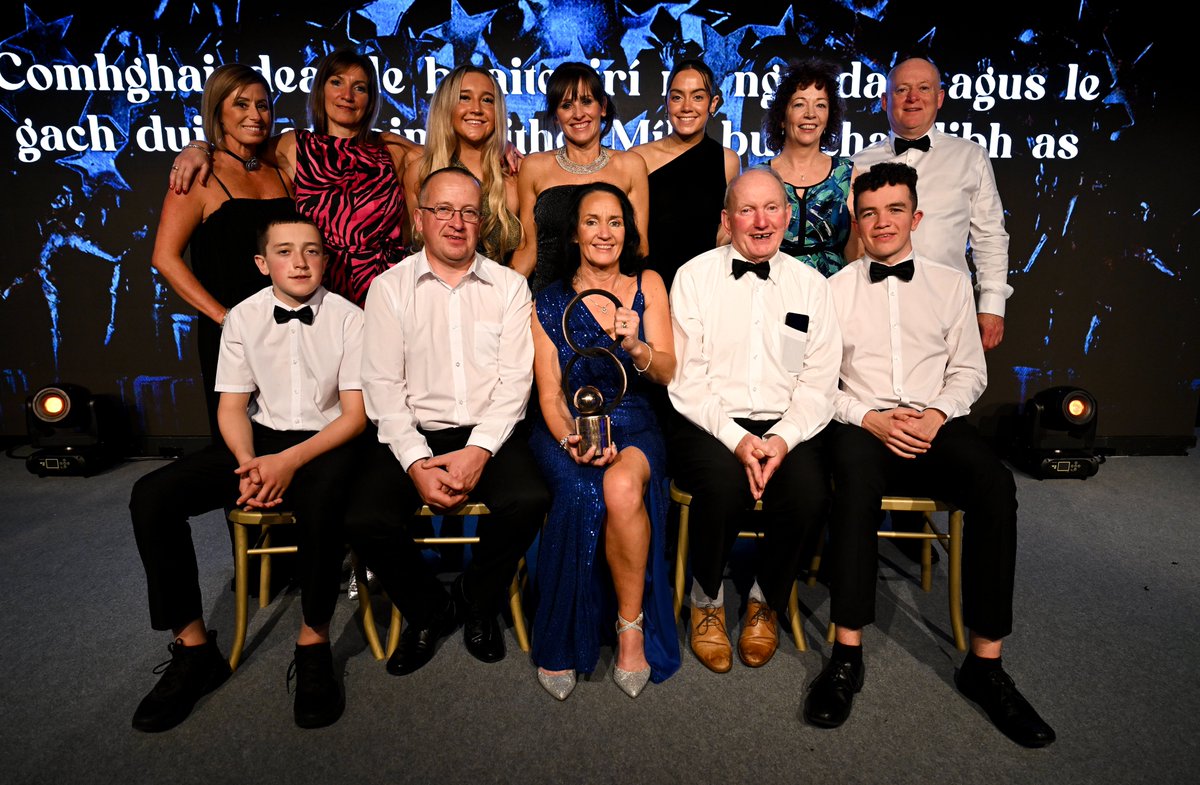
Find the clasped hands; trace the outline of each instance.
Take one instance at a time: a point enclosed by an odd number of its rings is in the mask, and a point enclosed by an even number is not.
[[[778,435],[771,435],[766,439],[747,433],[740,441],[734,452],[735,456],[744,466],[753,497],[756,501],[761,499],[766,486],[788,452],[788,444]]]
[[[484,449],[471,444],[459,450],[416,461],[409,467],[408,472],[421,499],[432,508],[452,509],[466,502],[470,493],[474,489],[491,454]]]
[[[277,506],[281,503],[283,494],[290,485],[299,465],[286,450],[278,453],[254,457],[244,462],[234,470],[239,477],[239,496],[235,504],[250,509],[267,509]]]
[[[863,417],[862,426],[883,442],[886,447],[899,457],[907,459],[913,459],[927,451],[936,435],[946,420],[945,414],[936,409],[918,410],[901,407],[882,411],[872,410]]]

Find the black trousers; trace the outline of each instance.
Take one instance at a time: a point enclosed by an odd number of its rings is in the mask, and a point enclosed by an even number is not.
[[[449,595],[411,537],[415,514],[423,502],[409,476],[385,444],[375,443],[354,483],[345,524],[354,550],[377,575],[391,599],[412,624],[424,628],[445,606]],[[472,559],[463,576],[464,593],[471,602],[487,609],[498,608],[516,569],[542,525],[550,498],[525,438],[516,432],[486,464],[480,480],[468,498],[486,504],[492,514],[480,518],[477,531],[481,542],[472,547]],[[423,432],[435,456],[464,448],[471,433],[470,427]]]
[[[178,629],[204,616],[188,517],[234,504],[238,496],[238,477],[233,473],[238,463],[222,441],[143,476],[135,485],[129,502],[136,542],[145,569],[152,627],[159,630]],[[355,440],[319,456],[298,470],[279,507],[296,513],[299,539],[298,569],[304,620],[311,628],[327,624],[332,617],[339,588],[344,549],[341,521],[346,497],[346,482],[360,448]],[[277,431],[254,425],[254,444],[256,455],[276,454],[313,436],[313,432]]]
[[[862,427],[834,423],[826,432],[833,471],[834,492],[829,553],[832,622],[851,628],[860,628],[875,621],[879,509],[882,496],[889,493],[928,496],[951,502],[965,512],[963,551],[963,610],[966,627],[988,638],[1001,639],[1011,632],[1016,549],[1016,502],[1014,478],[973,426],[960,418],[949,421],[941,428],[927,452],[913,459],[902,459]]]
[[[744,466],[722,442],[680,416],[670,442],[679,486],[692,494],[689,521],[689,553],[693,575],[707,596],[716,598],[738,532],[749,528],[765,533],[759,544],[755,573],[768,605],[779,612],[785,610],[798,570],[803,546],[823,525],[828,508],[829,491],[821,441],[816,437],[791,449],[767,484],[763,497],[763,510],[752,518],[746,517],[755,505]],[[765,434],[777,421],[737,420],[740,425],[758,436]]]

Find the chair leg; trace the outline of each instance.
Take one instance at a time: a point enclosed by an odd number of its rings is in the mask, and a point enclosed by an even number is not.
[[[824,528],[817,540],[813,555],[810,562],[808,576],[805,584],[810,587],[815,587],[817,583],[817,577],[820,569],[826,538]]]
[[[796,647],[801,652],[807,651],[807,646],[801,622],[798,601],[798,594],[799,580],[793,582],[793,586],[788,603],[788,612],[790,619],[792,632]]]
[[[271,580],[270,576],[271,564],[271,556],[268,552],[260,556],[260,567],[259,608],[265,608],[269,605]],[[262,525],[261,548],[271,548],[270,529],[269,525]]]
[[[520,584],[521,566],[519,565],[509,589],[510,609],[512,616],[514,633],[522,651],[528,653],[531,649],[521,601]],[[520,563],[524,565],[524,558]]]
[[[949,608],[952,630],[956,647],[960,651],[967,651],[967,643],[962,614],[962,555],[963,513],[960,509],[950,512],[949,525],[949,562],[948,572]]]
[[[402,616],[397,607],[393,603],[391,613],[391,619],[389,627],[386,655],[390,657],[394,652],[398,645],[402,624],[403,623]]]
[[[932,589],[932,554],[933,538],[926,538],[922,540],[921,559],[921,589],[928,594]],[[924,532],[931,535],[935,533],[932,523],[932,513],[924,512],[923,517]]]
[[[379,639],[369,593],[365,570],[361,570],[356,556],[351,551],[351,561],[352,569],[358,580],[358,599],[360,611],[360,619],[363,629],[364,637],[376,660],[384,659],[384,652]]]
[[[676,550],[674,584],[675,588],[674,595],[674,611],[677,619],[682,609],[685,587],[686,567],[688,544],[688,527],[689,505],[681,504],[679,514],[679,527]]]
[[[235,550],[235,597],[236,627],[229,660],[231,670],[237,669],[245,642],[248,620],[248,569],[249,557],[247,552],[249,548],[247,531],[245,527],[239,524],[234,524]]]

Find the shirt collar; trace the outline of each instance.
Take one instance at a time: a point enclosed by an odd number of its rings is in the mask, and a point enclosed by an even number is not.
[[[472,276],[482,282],[491,285],[495,284],[493,274],[486,268],[486,258],[477,252],[463,280]],[[432,270],[429,264],[426,253],[423,248],[416,256],[413,270],[418,282],[427,278],[440,280]]]
[[[732,277],[732,262],[734,258],[745,260],[741,253],[731,244],[723,246],[725,252],[724,269],[726,275]],[[777,251],[771,258],[765,261],[770,264],[769,273],[767,280],[773,283],[779,283],[780,265],[778,261],[782,255],[781,251]]]
[[[291,306],[284,303],[276,297],[273,290],[270,300],[272,308],[277,306],[286,310],[291,311],[298,310],[304,307],[310,307],[315,317],[319,310],[321,304],[327,291],[323,285],[319,285],[315,291],[310,295],[309,299],[298,306]]]

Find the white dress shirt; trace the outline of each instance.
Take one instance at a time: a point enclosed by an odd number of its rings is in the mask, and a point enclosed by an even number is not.
[[[416,461],[433,455],[419,428],[429,431],[468,426],[473,428],[467,443],[496,453],[524,415],[532,383],[533,345],[531,327],[531,297],[525,277],[479,254],[457,286],[451,287],[432,272],[423,250],[376,277],[367,294],[362,374],[367,414],[378,427],[379,440],[387,445],[406,470]]]
[[[732,275],[732,261],[737,255],[732,246],[723,246],[696,257],[678,269],[670,294],[677,362],[675,375],[668,387],[675,410],[734,450],[748,432],[733,419],[780,420],[770,431],[784,439],[790,449],[815,435],[830,421],[841,353],[841,338],[827,281],[813,269],[780,252],[770,260],[770,275],[765,281],[750,272],[735,280]],[[789,314],[807,317],[807,332],[785,323]]]
[[[965,274],[917,255],[913,280],[905,282],[893,276],[874,283],[869,278],[869,257],[854,262],[828,279],[842,332],[843,347],[839,387],[835,402],[835,418],[840,422],[859,426],[870,410],[884,410],[902,406],[916,409],[937,408],[949,419],[964,416],[986,387],[986,367],[969,280]]]
[[[913,249],[926,259],[969,272],[965,254],[969,240],[976,272],[976,288],[979,293],[977,312],[1004,316],[1006,299],[1012,294],[1012,287],[1007,284],[1009,237],[1004,225],[1003,209],[987,150],[977,143],[942,133],[935,127],[929,131],[930,149],[926,152],[910,149],[899,155],[894,154],[894,133],[853,155],[854,168],[860,173],[883,161],[905,163],[917,171],[918,208],[925,215],[912,236]]]
[[[356,305],[320,286],[305,304],[314,314],[310,326],[294,319],[279,325],[274,318],[274,307],[296,310],[278,301],[269,285],[232,308],[228,313],[222,335],[214,390],[224,393],[252,393],[247,413],[253,422],[278,431],[320,431],[341,414],[339,391],[362,389],[360,372],[363,334],[363,311]]]

